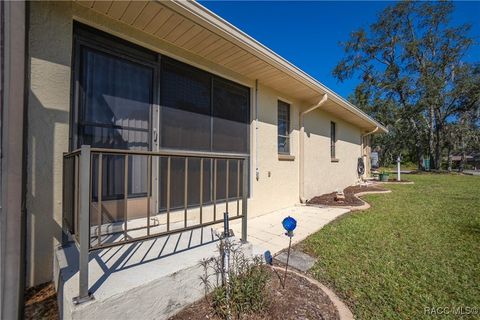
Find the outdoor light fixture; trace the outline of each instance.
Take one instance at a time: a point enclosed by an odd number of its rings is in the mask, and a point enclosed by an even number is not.
[[[287,258],[283,283],[283,288],[285,288],[285,285],[287,273],[288,268],[291,245],[293,235],[293,231],[294,231],[297,225],[297,221],[293,218],[289,216],[282,221],[283,228],[287,231],[285,235],[289,237],[289,245],[288,249]]]

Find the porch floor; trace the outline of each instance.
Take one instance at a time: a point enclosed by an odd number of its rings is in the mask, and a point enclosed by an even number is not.
[[[252,244],[255,253],[262,253],[269,249],[272,255],[288,247],[288,239],[285,235],[285,231],[282,226],[282,220],[289,215],[297,220],[297,226],[292,239],[292,244],[300,242],[310,235],[321,229],[324,226],[343,214],[349,211],[348,209],[327,207],[323,207],[303,206],[300,205],[292,207],[286,208],[256,217],[248,219],[248,242]],[[241,235],[241,222],[233,221],[231,227],[236,235]]]
[[[217,244],[214,229],[221,229],[222,225],[213,226],[172,235],[95,251],[90,253],[89,273],[89,285],[95,299],[77,306],[72,304],[72,299],[78,292],[78,250],[74,244],[57,250],[55,268],[58,281],[57,288],[59,295],[59,307],[64,319],[81,319],[102,314],[111,317],[120,319],[136,317],[145,318],[165,318],[175,313],[183,307],[202,297],[204,292],[199,278],[203,272],[199,265],[201,259],[215,256]],[[348,209],[295,206],[248,219],[248,245],[244,248],[247,254],[262,254],[268,249],[273,255],[288,246],[288,240],[285,236],[281,223],[288,214],[297,220],[297,228],[292,242],[297,243],[318,230],[331,221],[348,211]],[[241,219],[230,222],[237,239],[241,237]]]

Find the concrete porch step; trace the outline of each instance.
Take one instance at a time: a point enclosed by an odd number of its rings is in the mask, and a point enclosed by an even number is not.
[[[213,234],[213,230],[209,227],[140,242],[132,243],[95,251],[90,253],[89,274],[89,287],[95,299],[76,306],[71,300],[78,294],[78,249],[73,243],[57,250],[55,257],[55,275],[61,318],[67,319],[164,319],[174,314],[187,305],[203,297],[205,291],[200,279],[203,271],[199,264],[202,259],[217,256],[217,240]],[[252,253],[251,245],[247,244],[243,248],[248,255]]]

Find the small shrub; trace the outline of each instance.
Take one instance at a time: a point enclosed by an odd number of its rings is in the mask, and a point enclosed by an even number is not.
[[[239,245],[232,244],[228,239],[221,241],[218,247],[219,256],[208,260],[203,260],[201,263],[204,269],[204,274],[201,279],[205,287],[206,295],[211,289],[213,291],[210,297],[210,302],[216,314],[223,318],[234,318],[241,319],[241,315],[252,313],[260,313],[269,303],[266,287],[270,274],[263,264],[263,259],[258,256],[251,259],[245,256]],[[230,250],[230,255],[228,272],[225,271],[223,258],[225,250]]]

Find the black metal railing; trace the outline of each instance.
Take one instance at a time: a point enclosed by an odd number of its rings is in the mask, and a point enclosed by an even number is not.
[[[88,264],[90,251],[148,239],[224,223],[223,212],[218,214],[220,204],[226,212],[233,211],[229,215],[229,220],[242,219],[242,240],[246,241],[247,235],[248,157],[242,155],[177,151],[143,151],[94,148],[83,145],[80,149],[64,154],[63,177],[63,218],[64,230],[72,236],[79,248],[80,290],[77,302],[79,303],[89,298],[88,289]]]

